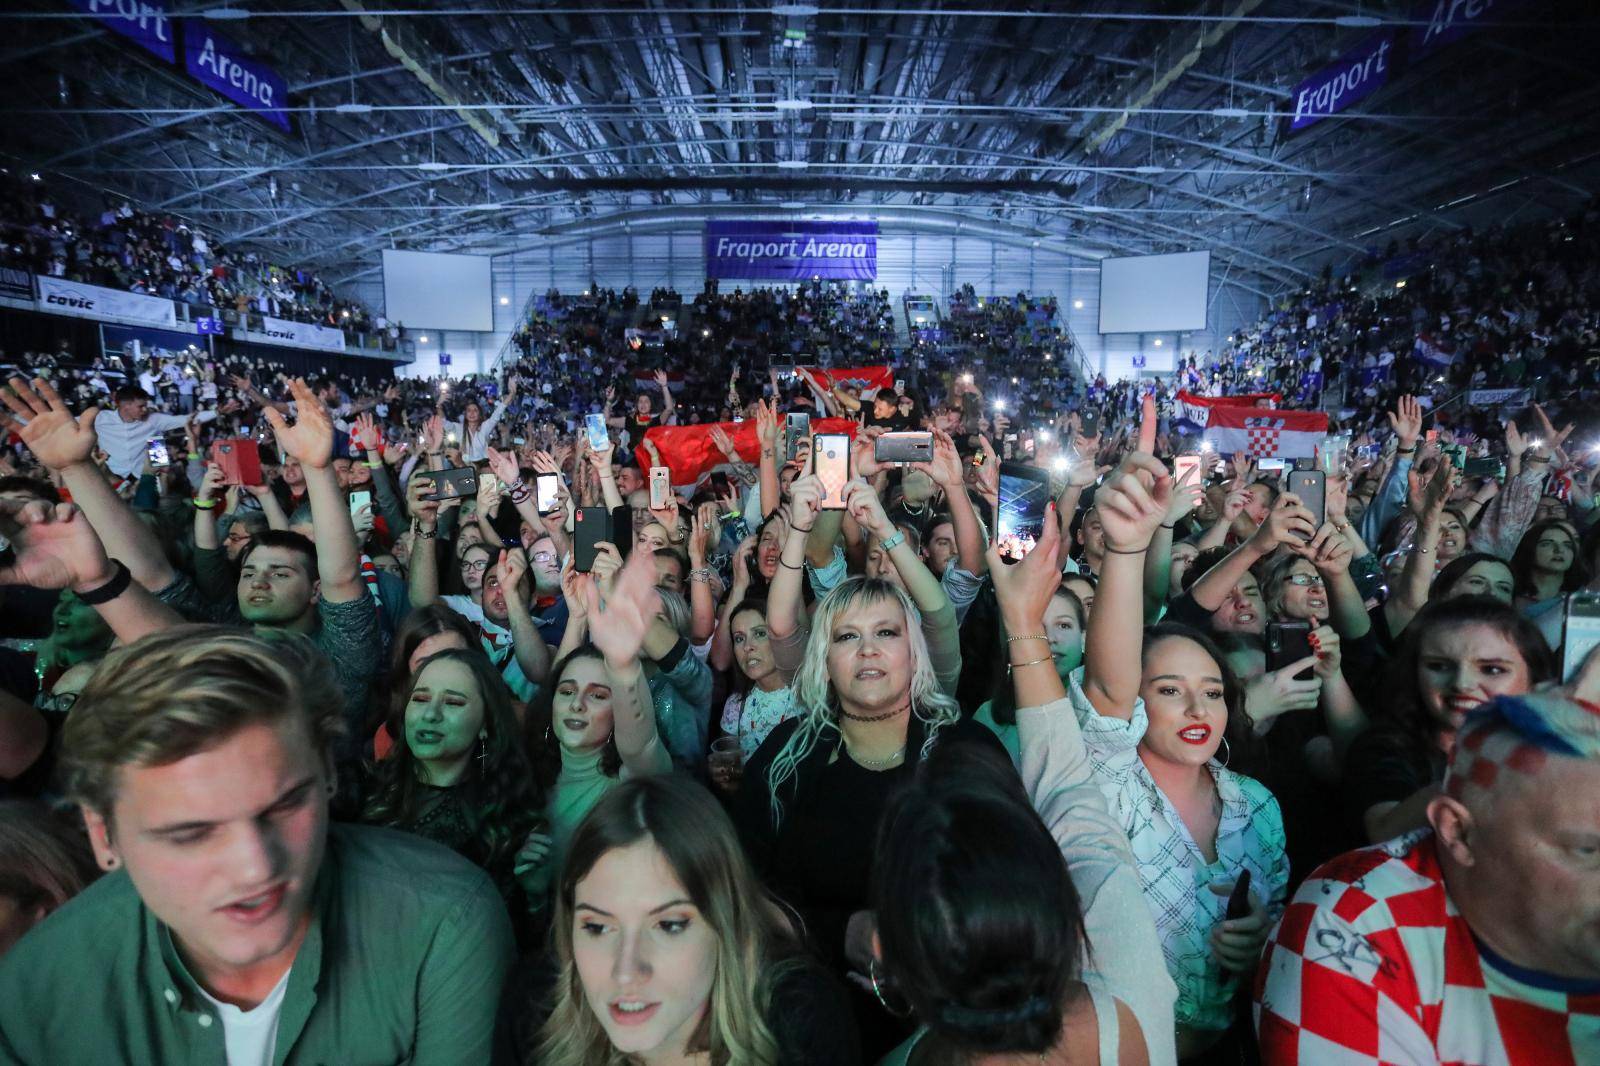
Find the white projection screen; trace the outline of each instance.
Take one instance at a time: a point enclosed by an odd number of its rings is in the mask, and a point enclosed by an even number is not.
[[[385,249],[382,254],[385,314],[390,320],[415,328],[488,332],[493,330],[491,259],[487,257]]]
[[[1100,333],[1143,333],[1205,330],[1207,323],[1210,251],[1199,251],[1164,255],[1101,259]]]

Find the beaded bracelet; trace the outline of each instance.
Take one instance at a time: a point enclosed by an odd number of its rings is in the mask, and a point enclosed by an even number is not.
[[[1029,634],[1027,635],[1011,636],[1007,638],[1007,643],[1025,640],[1049,640],[1044,634]]]

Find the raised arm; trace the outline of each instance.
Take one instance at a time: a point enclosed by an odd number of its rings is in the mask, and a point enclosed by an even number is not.
[[[944,492],[950,515],[957,545],[957,563],[964,571],[981,576],[988,568],[986,553],[987,545],[982,526],[965,488],[963,465],[953,439],[942,430],[935,430],[933,462],[913,464],[915,468],[924,470]]]
[[[778,436],[775,405],[759,399],[756,420],[759,445],[759,484],[762,518],[768,517],[779,507],[781,495],[777,456]]]
[[[97,438],[93,423],[99,412],[93,406],[75,418],[49,383],[36,377],[31,387],[22,378],[12,377],[9,391],[0,391],[0,396],[10,413],[0,424],[18,435],[43,466],[57,473],[110,555],[125,564],[137,583],[155,593],[169,586],[177,577],[155,533],[134,513],[126,501],[119,496],[92,460]]]
[[[693,518],[687,546],[691,570],[688,576],[689,598],[692,618],[691,629],[691,642],[699,646],[714,636],[717,620],[716,603],[711,588],[707,557],[712,545],[716,543],[719,534],[716,503],[701,504]]]
[[[290,425],[282,414],[270,406],[262,411],[272,427],[281,450],[301,462],[313,519],[321,601],[343,604],[369,595],[360,573],[358,545],[349,509],[332,465],[334,432],[331,415],[304,380],[296,378],[289,383],[297,413],[296,423]]]
[[[124,567],[109,559],[98,536],[82,511],[72,504],[48,504],[42,501],[0,500],[0,528],[11,541],[16,556],[12,566],[0,570],[0,585],[16,584],[45,589],[71,589],[92,605],[120,641],[128,644],[149,634],[182,624],[182,617],[133,579]]]
[[[1434,576],[1441,522],[1454,474],[1454,464],[1442,460],[1436,467],[1425,488],[1414,543],[1393,593],[1385,603],[1384,610],[1390,633],[1397,637],[1426,603]]]
[[[552,662],[549,647],[545,642],[530,612],[524,582],[528,569],[528,561],[521,548],[501,548],[494,574],[505,600],[515,656],[524,676],[534,684],[543,684],[548,678]]]
[[[1154,622],[1169,597],[1170,587],[1171,555],[1175,525],[1198,505],[1202,491],[1197,471],[1192,471],[1185,475],[1185,480],[1175,483],[1171,501],[1161,523],[1154,532],[1145,557],[1144,566],[1144,597],[1146,618]]]
[[[950,602],[941,582],[931,572],[907,540],[887,517],[880,498],[874,489],[864,481],[852,480],[845,487],[845,498],[850,514],[870,536],[878,541],[881,550],[888,544],[887,554],[911,598],[925,617],[950,608]]]
[[[1311,512],[1293,494],[1285,493],[1279,496],[1266,521],[1262,523],[1251,537],[1194,582],[1190,590],[1197,605],[1210,612],[1220,607],[1235,586],[1258,561],[1270,554],[1280,544],[1290,543],[1298,539],[1308,543],[1316,533]]]
[[[592,577],[580,583],[594,645],[601,651],[612,688],[614,739],[625,769],[635,775],[671,772],[671,758],[657,731],[655,708],[639,658],[645,639],[660,609],[660,598],[654,586],[655,570],[649,553],[634,552],[619,571],[604,602]]]
[[[1137,651],[1142,645],[1143,615],[1143,555],[1172,502],[1173,480],[1163,464],[1149,454],[1134,452],[1127,457],[1117,472],[1102,485],[1096,495],[1096,507],[1103,525],[1106,551],[1094,607],[1086,635],[1084,692],[1099,714],[1124,720],[1132,717],[1142,678],[1142,665]]]
[[[439,501],[424,498],[435,490],[435,481],[426,474],[414,475],[406,488],[412,519],[413,542],[408,572],[408,597],[412,608],[423,608],[439,600],[439,586],[437,546]]]
[[[730,629],[730,612],[746,598],[750,584],[751,554],[757,541],[753,535],[744,539],[735,549],[732,562],[733,578],[731,587],[717,614],[717,622],[710,651],[709,661],[714,670],[725,671],[733,668],[733,654]]]
[[[201,481],[194,502],[193,536],[195,548],[203,550],[215,550],[220,547],[217,535],[217,504],[225,478],[222,468],[216,463],[208,463]]]
[[[792,636],[803,627],[805,611],[802,586],[808,540],[819,520],[822,485],[815,475],[808,474],[795,480],[791,487],[791,515],[785,539],[780,552],[779,567],[770,584],[768,622],[770,638],[775,642]]]
[[[654,378],[660,388],[663,400],[662,424],[667,424],[675,419],[676,404],[670,388],[668,376],[664,370],[657,370],[654,374]]]

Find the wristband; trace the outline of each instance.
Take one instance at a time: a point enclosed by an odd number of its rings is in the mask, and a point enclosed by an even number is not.
[[[880,540],[880,550],[886,554],[905,542],[906,538],[903,531],[897,530],[891,537]]]
[[[363,460],[363,465],[372,470],[380,469],[384,466],[383,462],[373,462],[369,460]]]
[[[111,579],[95,589],[76,592],[78,599],[86,605],[95,606],[102,605],[117,598],[127,591],[132,581],[131,574],[127,566],[118,560],[109,560],[117,570]]]
[[[195,507],[202,510],[210,510],[215,508],[216,504],[216,500],[204,499],[196,497],[192,501]]]
[[[804,564],[798,565],[789,564],[779,556],[778,562],[781,566],[788,569],[793,569],[798,571],[804,569]]]
[[[201,457],[199,452],[193,451],[187,452],[187,458],[192,461],[198,461]]]
[[[1103,551],[1110,554],[1133,555],[1144,554],[1148,548],[1130,549],[1116,549],[1106,544]]]

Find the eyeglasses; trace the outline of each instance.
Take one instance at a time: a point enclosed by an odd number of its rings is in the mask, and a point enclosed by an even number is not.
[[[532,557],[535,562],[544,563],[553,562],[556,558],[556,553],[548,551],[534,552]]]
[[[488,565],[488,560],[484,559],[476,560],[463,560],[461,563],[461,569],[482,572],[486,570]]]
[[[1300,587],[1320,587],[1325,585],[1324,579],[1319,575],[1298,573],[1290,575],[1287,579],[1288,583]]]
[[[54,713],[66,714],[74,706],[79,694],[75,692],[67,692],[55,694],[41,695],[36,699],[36,707],[41,710]]]

